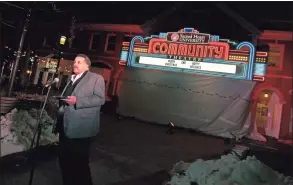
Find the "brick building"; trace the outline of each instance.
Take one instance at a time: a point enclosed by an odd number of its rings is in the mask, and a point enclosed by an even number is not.
[[[116,24],[77,24],[76,29],[75,38],[71,45],[66,45],[62,50],[62,58],[60,61],[59,72],[61,73],[59,76],[60,81],[58,85],[60,86],[64,86],[69,75],[71,75],[71,70],[74,58],[79,53],[83,53],[87,55],[91,58],[92,64],[91,71],[101,74],[104,77],[106,85],[106,92],[109,97],[112,93],[113,77],[119,66],[118,62],[120,57],[120,52],[123,41],[130,41],[134,35],[143,35],[143,31],[140,25]],[[39,60],[35,75],[34,76],[34,84],[46,83],[55,72],[56,71],[43,71],[50,63],[56,67],[58,60],[52,52],[52,47],[47,41],[52,40],[58,41],[58,39],[51,39],[46,37],[42,39],[43,43],[42,47],[36,50],[39,55]],[[51,45],[56,45],[56,42]]]
[[[293,32],[277,31],[269,31],[265,30],[258,38],[258,45],[269,45],[268,64],[268,68],[265,82],[257,84],[253,93],[252,120],[256,125],[259,133],[279,139],[287,139],[292,137],[292,79],[293,57],[292,53],[293,49]]]

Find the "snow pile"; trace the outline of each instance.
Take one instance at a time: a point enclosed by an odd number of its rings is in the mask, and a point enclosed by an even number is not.
[[[191,164],[180,162],[174,165],[172,178],[170,182],[167,183],[170,185],[189,185],[193,184],[202,185],[293,185],[293,179],[290,177],[286,177],[282,175],[263,164],[254,157],[248,157],[244,160],[240,160],[238,156],[234,154],[229,154],[221,157],[221,159],[215,160],[207,160],[209,161],[198,160]]]
[[[37,119],[40,111],[34,109],[28,110],[30,111],[13,109],[9,114],[8,112],[5,116],[1,116],[1,156],[7,155],[13,153],[24,151],[29,149],[33,137],[36,130],[37,124]],[[54,122],[51,117],[50,118],[45,110],[41,120],[43,124],[42,134],[40,140],[40,145],[45,145],[53,143],[58,141],[58,137],[53,134],[52,133],[53,124]]]

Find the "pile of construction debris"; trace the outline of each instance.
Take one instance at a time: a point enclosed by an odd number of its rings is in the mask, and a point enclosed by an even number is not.
[[[189,185],[193,184],[200,185],[293,185],[293,179],[290,177],[286,177],[273,170],[267,166],[263,164],[254,157],[248,157],[242,160],[244,150],[234,149],[230,154],[222,156],[221,159],[204,161],[205,160],[198,160],[192,163],[179,162],[175,164],[171,172],[172,180],[166,184],[171,185]]]

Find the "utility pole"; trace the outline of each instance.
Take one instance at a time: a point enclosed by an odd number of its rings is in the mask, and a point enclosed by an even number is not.
[[[27,73],[28,67],[30,60],[32,51],[30,47],[30,46],[29,44],[26,50],[26,55],[25,60],[23,64],[24,65],[21,65],[22,70],[20,74],[21,78],[21,85],[22,87],[26,86],[28,82],[28,78]]]
[[[2,58],[3,54],[3,50],[2,39],[2,25],[1,20],[2,22],[2,13],[0,10],[0,71],[1,69],[0,74],[0,83],[1,85],[2,75],[2,65],[4,65]]]
[[[31,14],[31,9],[29,9],[25,22],[23,29],[22,36],[21,34],[21,39],[19,44],[19,48],[17,52],[17,56],[15,61],[13,65],[12,73],[11,78],[9,84],[8,96],[11,96],[15,79],[16,73],[18,69],[19,62],[21,55],[23,47],[24,42],[26,35]]]

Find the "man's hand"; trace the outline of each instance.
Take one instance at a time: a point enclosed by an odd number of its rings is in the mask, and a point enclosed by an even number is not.
[[[69,104],[74,105],[76,104],[76,96],[69,96],[65,99],[61,99],[63,100]]]

